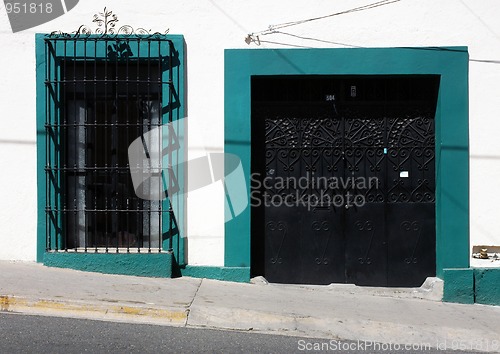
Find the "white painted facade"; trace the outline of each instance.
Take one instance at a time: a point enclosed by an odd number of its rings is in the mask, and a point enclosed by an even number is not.
[[[117,1],[82,0],[75,8],[63,16],[43,25],[16,34],[12,34],[3,3],[0,9],[0,117],[1,121],[0,140],[0,259],[5,260],[35,260],[37,219],[35,85],[35,33],[48,33],[55,30],[74,31],[82,24],[95,28],[91,18],[105,6],[119,16],[118,26],[126,24],[162,32],[168,28],[172,34],[184,34],[187,47],[187,101],[190,138],[189,157],[198,156],[205,149],[216,152],[223,151],[224,135],[224,48],[258,48],[255,43],[247,44],[244,39],[248,34],[266,30],[271,25],[324,16],[375,2],[368,0],[317,0],[307,3],[296,0],[263,1],[206,0],[189,2],[168,0]],[[499,218],[497,201],[500,197],[500,87],[500,4],[495,0],[478,1],[468,0],[402,0],[384,6],[322,19],[282,29],[286,34],[277,33],[260,36],[260,48],[283,48],[296,46],[333,48],[350,46],[371,47],[464,46],[469,47],[470,187],[470,227],[471,245],[500,245]],[[224,260],[223,195],[210,191],[200,198],[188,197],[187,226],[189,264],[223,266]],[[215,227],[205,227],[208,220],[217,220]],[[316,39],[301,39],[296,36]]]

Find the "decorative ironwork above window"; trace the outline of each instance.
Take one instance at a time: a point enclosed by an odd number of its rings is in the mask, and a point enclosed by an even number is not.
[[[110,36],[142,36],[161,37],[167,35],[170,29],[167,29],[164,33],[156,32],[142,28],[138,28],[134,29],[131,25],[124,25],[116,29],[116,25],[119,21],[117,15],[105,7],[103,12],[99,12],[94,15],[92,22],[97,24],[97,28],[93,30],[89,27],[85,25],[81,25],[76,31],[68,33],[61,31],[53,31],[47,36],[52,37],[74,37],[95,35]]]

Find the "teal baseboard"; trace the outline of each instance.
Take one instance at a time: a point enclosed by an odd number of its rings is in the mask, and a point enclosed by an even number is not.
[[[180,269],[182,276],[186,276],[200,278],[205,278],[228,281],[241,282],[250,282],[250,267],[224,267],[202,266],[193,266],[187,265]]]
[[[497,285],[500,284],[500,268],[452,268],[448,269],[444,269],[443,275],[444,287],[443,301],[448,302],[471,304],[475,303],[487,305],[500,305],[500,287]]]
[[[444,269],[443,272],[444,284],[443,301],[448,302],[470,304],[474,304],[474,273],[472,269],[468,268],[452,268],[450,269]]]
[[[491,305],[495,305],[500,306],[500,268],[474,268],[475,292],[475,302],[481,304]]]
[[[92,272],[150,277],[170,278],[184,276],[239,282],[250,282],[250,267],[226,267],[204,266],[193,266],[187,265],[179,268],[176,263],[174,255],[167,253],[129,253],[85,253],[63,252],[46,252],[43,257],[43,264],[50,267],[67,268],[77,270]]]
[[[50,267],[66,268],[84,271],[112,274],[168,278],[172,278],[172,273],[174,258],[173,254],[165,253],[135,253],[131,254],[121,253],[84,253],[62,252],[45,252],[43,259],[43,264]]]

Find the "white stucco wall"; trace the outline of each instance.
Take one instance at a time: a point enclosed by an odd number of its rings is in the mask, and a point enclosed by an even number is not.
[[[298,0],[281,0],[277,1],[205,0],[187,2],[170,0],[113,1],[81,0],[79,4],[66,15],[36,28],[12,35],[3,4],[0,9],[0,116],[2,127],[0,131],[0,192],[0,259],[35,260],[36,246],[35,66],[34,32],[73,31],[81,24],[92,25],[92,16],[106,6],[117,14],[121,25],[125,24],[160,31],[169,28],[171,33],[184,35],[187,45],[188,97],[189,128],[192,136],[203,136],[190,139],[191,156],[198,155],[203,147],[215,152],[223,150],[224,97],[223,92],[224,65],[223,56],[225,48],[257,48],[255,44],[247,45],[244,40],[246,34],[267,29],[269,25],[321,16],[368,4],[376,0],[317,0],[308,3]],[[500,110],[500,4],[495,0],[480,1],[468,0],[403,0],[386,6],[310,22],[282,30],[293,35],[314,38],[322,41],[307,40],[282,34],[260,36],[261,40],[310,47],[342,47],[346,45],[369,47],[427,46],[468,46],[470,55],[470,87],[471,221],[471,244],[500,244],[500,235],[497,231],[498,210],[495,200],[500,198],[500,122],[498,118]],[[188,215],[189,263],[203,265],[224,265],[223,202],[221,194],[215,193],[203,208],[188,199]],[[282,48],[288,46],[261,42],[261,48]],[[218,220],[217,225],[209,228],[203,227],[207,220]]]

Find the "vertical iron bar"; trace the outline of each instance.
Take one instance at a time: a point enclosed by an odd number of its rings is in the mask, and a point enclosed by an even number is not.
[[[51,161],[51,174],[53,190],[53,199],[51,203],[51,208],[53,212],[51,216],[54,224],[54,228],[55,248],[57,252],[60,246],[59,241],[59,227],[57,220],[58,220],[57,185],[57,136],[56,134],[57,128],[57,63],[55,58],[57,51],[57,41],[54,41],[54,67],[52,71],[53,79],[54,84],[52,93],[53,97],[51,108],[53,105],[53,109],[51,113],[51,117],[53,114],[53,121],[51,125],[51,136],[53,143],[53,161]]]
[[[94,136],[93,141],[87,134],[90,135],[89,131],[91,128],[89,127],[86,134],[87,144],[92,140],[94,151],[96,151],[96,144],[97,138],[96,134],[97,126],[97,92],[98,88],[97,83],[97,50],[98,42],[96,38],[94,41],[94,57],[93,61],[94,67],[94,93],[93,106],[88,106],[93,108],[93,112],[94,132]],[[91,166],[91,157],[86,154],[85,157],[86,162],[85,166]],[[93,183],[96,184],[95,171],[91,171],[91,175],[93,175],[94,179]],[[86,180],[87,178],[87,168],[85,171]],[[96,201],[96,197],[95,193],[93,197]],[[107,243],[106,245],[106,253],[107,251]],[[96,220],[95,216],[94,218],[95,222]],[[96,212],[93,213],[96,215]],[[97,232],[94,234],[97,235]],[[86,210],[86,203],[85,208]]]
[[[130,253],[130,237],[131,233],[129,227],[129,187],[128,168],[122,171],[123,176],[122,176],[125,180],[124,194],[122,200],[124,197],[126,201],[125,222],[126,226],[127,244],[127,253]],[[129,59],[129,54],[126,57],[126,99],[125,103],[126,117],[126,122],[124,127],[125,131],[126,140],[126,144],[129,144],[129,123],[130,119],[129,112]],[[127,50],[131,49],[130,48],[130,42],[127,38],[126,45],[127,43]],[[128,158],[125,167],[129,167]]]
[[[46,73],[46,84],[45,88],[46,94],[46,108],[45,129],[45,140],[46,144],[45,149],[45,167],[46,189],[46,209],[45,213],[46,219],[46,248],[49,252],[52,248],[51,241],[50,214],[50,169],[49,171],[50,163],[50,101],[51,103],[50,90],[51,80],[50,75],[51,57],[49,51],[49,47],[52,45],[48,39],[45,43],[45,55],[47,64]]]
[[[61,242],[61,238],[59,224],[59,205],[58,201],[59,197],[58,164],[58,150],[59,146],[58,127],[58,80],[57,63],[56,61],[53,70],[54,81],[53,102],[53,116],[52,135],[54,143],[53,158],[52,165],[52,174],[54,189],[53,203],[54,205],[54,224],[56,247],[58,251],[62,248]],[[55,56],[57,52],[57,41],[55,44],[54,50]]]
[[[168,120],[171,125],[173,121],[173,108],[172,106],[174,85],[173,80],[173,70],[172,63],[173,47],[172,49],[173,44],[169,41],[169,99],[168,103],[169,107],[169,116]],[[168,195],[169,207],[168,213],[169,221],[169,251],[172,252],[173,250],[173,228],[172,222],[173,214],[171,197]],[[172,179],[169,175],[168,182],[168,189],[172,191]],[[169,151],[169,165],[171,165],[171,158],[172,158],[170,150]],[[170,134],[169,136],[169,145],[170,143]]]
[[[117,131],[119,102],[118,92],[119,74],[118,57],[119,44],[120,44],[118,40],[115,41],[117,53],[115,59],[115,82],[113,86],[114,91],[115,95],[114,108],[114,115],[112,115],[112,151],[114,151],[114,155],[112,152],[112,157],[111,164],[116,163],[112,167],[112,191],[114,191],[114,195],[111,196],[112,207],[113,211],[112,224],[112,231],[115,235],[116,239],[116,252],[119,253],[120,240],[118,226],[118,220],[119,216],[117,210],[117,199],[118,185],[117,181],[118,153],[118,135]]]
[[[157,111],[158,109],[158,120],[157,124],[158,128],[159,154],[159,158],[160,176],[163,176],[164,167],[163,164],[163,154],[162,152],[164,147],[163,144],[163,135],[162,129],[166,129],[162,125],[163,121],[162,106],[162,87],[161,52],[161,40],[157,40],[158,46],[158,65],[157,69],[158,91],[156,97],[158,104]],[[158,200],[158,234],[159,244],[163,243],[162,242],[162,220],[161,205],[163,202],[162,200]],[[161,192],[162,184],[163,179],[159,179],[159,192]],[[167,144],[167,150],[169,147]],[[161,196],[161,193],[157,194]],[[168,132],[169,127],[167,127]]]
[[[94,112],[94,135],[92,138],[92,147],[94,155],[94,168],[92,172],[92,182],[94,185],[94,195],[92,195],[93,202],[94,206],[94,210],[92,212],[92,220],[94,232],[93,237],[95,252],[97,253],[98,238],[97,237],[98,233],[97,224],[98,217],[99,215],[97,211],[98,206],[97,201],[98,180],[99,176],[97,170],[97,151],[96,147],[97,137],[97,111],[98,107],[97,100],[97,92],[98,88],[97,83],[97,46],[101,43],[94,39],[94,80],[94,104],[93,108]]]
[[[136,134],[137,138],[143,134],[143,121],[140,119],[144,119],[141,109],[141,105],[140,88],[139,84],[140,80],[140,63],[141,59],[140,50],[140,38],[137,38],[137,54],[136,77],[136,94],[137,110],[136,110],[138,118],[136,124]],[[139,254],[144,241],[143,223],[144,215],[142,212],[143,206],[143,201],[140,197],[135,198],[136,202],[136,211],[135,215],[136,227],[136,233],[138,236],[141,235],[141,240],[139,243],[138,241],[137,250]],[[143,166],[135,166],[139,168]]]
[[[151,73],[151,64],[150,60],[151,56],[151,41],[149,38],[147,42],[148,44],[147,67],[147,97],[146,101],[148,106],[147,108],[148,116],[148,132],[150,132],[152,127],[152,120],[151,103],[150,105],[151,99],[150,91]],[[152,221],[151,219],[153,202],[150,199],[148,202],[148,235],[149,239],[148,246],[148,253],[152,252],[151,251],[151,239]],[[152,189],[149,189],[150,194]],[[156,147],[151,147],[154,148]]]
[[[58,218],[59,214],[58,195],[58,170],[57,172],[58,164],[58,137],[57,133],[58,131],[57,126],[58,122],[57,118],[58,108],[57,106],[58,102],[58,86],[57,67],[57,63],[55,60],[52,74],[54,83],[53,90],[53,109],[52,113],[53,117],[53,121],[51,131],[53,142],[53,147],[51,169],[51,175],[53,183],[53,217],[55,237],[55,245],[58,252],[61,248],[61,242]],[[54,44],[54,56],[57,52],[57,41]]]

